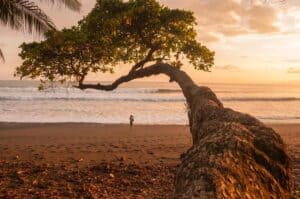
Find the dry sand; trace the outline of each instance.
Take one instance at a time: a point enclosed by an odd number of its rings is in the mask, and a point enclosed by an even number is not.
[[[174,172],[179,161],[180,154],[187,150],[192,145],[188,127],[177,125],[137,125],[131,128],[127,125],[81,124],[24,124],[2,123],[0,127],[0,196],[23,197],[39,196],[50,197],[74,197],[115,198],[165,198],[170,196],[173,185]],[[299,193],[300,169],[300,124],[273,124],[272,127],[282,136],[286,143],[292,159],[292,166],[294,175],[295,191]],[[36,168],[40,169],[36,173]]]

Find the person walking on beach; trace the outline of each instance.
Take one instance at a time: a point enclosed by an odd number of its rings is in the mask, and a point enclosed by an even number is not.
[[[130,123],[130,127],[134,126],[133,125],[134,120],[134,116],[132,115],[130,115],[129,119]]]

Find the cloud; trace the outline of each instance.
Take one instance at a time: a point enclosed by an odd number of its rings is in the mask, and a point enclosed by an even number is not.
[[[290,7],[297,7],[295,8],[300,7],[300,1],[298,0],[286,0],[286,2],[284,2],[286,6],[287,5]]]
[[[233,71],[235,72],[240,70],[239,69],[238,67],[233,65],[228,64],[226,65],[219,66],[221,65],[217,66],[215,66],[214,69],[219,70],[223,70],[230,71],[234,72]]]
[[[265,34],[278,32],[281,30],[276,25],[278,18],[278,10],[269,4],[262,4],[255,1],[252,1],[240,0],[191,0],[187,1],[175,0],[161,0],[162,3],[171,7],[182,8],[193,11],[198,20],[199,32],[202,33],[208,32],[211,34],[205,35],[208,37],[203,37],[203,41],[208,42],[217,42],[219,37],[233,37],[241,35],[252,34]]]
[[[247,19],[249,29],[254,31],[257,33],[267,33],[280,32],[279,28],[274,25],[277,20],[277,13],[273,7],[267,6],[255,5],[250,8],[250,9],[246,11],[245,16]]]
[[[198,35],[198,37],[200,41],[211,42],[215,42],[219,41],[219,38],[212,33],[208,33],[210,32],[206,33],[201,31],[200,32]]]
[[[287,73],[292,74],[300,74],[300,67],[290,67],[289,69],[288,67]]]
[[[298,58],[294,58],[296,59],[286,59],[282,60],[283,62],[292,63],[300,63],[300,59]]]

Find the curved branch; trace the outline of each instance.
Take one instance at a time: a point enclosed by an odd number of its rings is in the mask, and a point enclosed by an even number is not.
[[[153,59],[153,56],[154,52],[158,49],[154,48],[151,48],[148,53],[145,59],[141,60],[141,61],[134,65],[130,71],[131,72],[138,70],[139,68],[143,68],[143,67],[145,64]]]
[[[95,84],[79,84],[78,88],[83,89],[93,89],[109,91],[116,89],[117,87],[123,83],[125,83],[131,81],[135,79],[147,77],[155,75],[164,74],[168,76],[174,81],[178,83],[182,90],[184,95],[188,101],[190,101],[192,97],[196,92],[199,88],[193,81],[185,72],[178,69],[168,64],[162,63],[157,63],[147,67],[139,69],[140,70],[131,71],[126,75],[119,78],[109,85]]]

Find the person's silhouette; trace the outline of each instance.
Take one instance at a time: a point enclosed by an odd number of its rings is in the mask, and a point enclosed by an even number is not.
[[[129,119],[130,123],[130,127],[134,126],[133,125],[134,120],[134,116],[132,115],[130,115]]]

